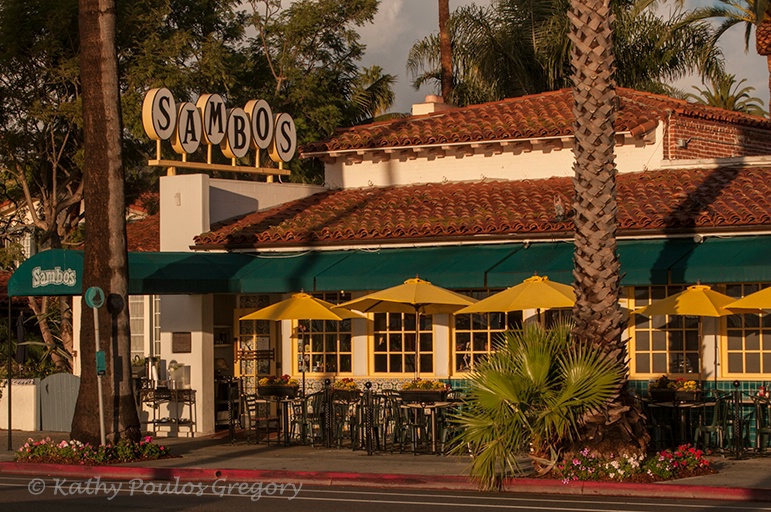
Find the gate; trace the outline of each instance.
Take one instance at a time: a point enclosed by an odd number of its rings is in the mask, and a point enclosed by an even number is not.
[[[67,373],[57,373],[43,379],[40,384],[41,427],[43,431],[66,432],[70,431],[80,384],[80,377]]]

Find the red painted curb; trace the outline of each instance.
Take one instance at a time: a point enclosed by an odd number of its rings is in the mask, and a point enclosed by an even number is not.
[[[121,466],[77,466],[73,465],[0,462],[0,474],[61,476],[71,478],[88,478],[97,477],[120,480],[143,479],[193,481],[210,482],[218,480],[253,482],[297,483],[326,486],[340,485],[430,489],[439,490],[479,490],[477,483],[465,476],[419,475],[334,472],[192,468],[164,468]],[[557,480],[525,478],[511,478],[504,481],[504,492],[528,493],[621,496],[638,496],[668,498],[694,498],[703,499],[771,502],[771,489],[760,489],[729,487],[718,487],[664,483],[639,484],[612,482],[590,482],[572,481],[567,483]]]

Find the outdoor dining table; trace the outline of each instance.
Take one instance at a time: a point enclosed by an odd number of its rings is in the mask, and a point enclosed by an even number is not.
[[[648,408],[653,414],[658,410],[665,413],[666,418],[658,417],[659,421],[667,419],[670,423],[675,437],[674,441],[678,445],[692,442],[693,420],[693,414],[697,413],[701,419],[706,402],[697,401],[676,401],[652,402],[648,403]]]
[[[255,403],[265,405],[268,409],[269,414],[271,404],[276,404],[277,416],[277,443],[290,446],[290,418],[289,411],[294,401],[284,396],[273,396],[253,395]],[[268,443],[270,436],[270,429],[268,429],[267,435]]]
[[[450,408],[454,406],[454,402],[431,402],[429,403],[415,402],[404,403],[400,406],[407,410],[412,416],[413,424],[417,430],[419,425],[423,424],[424,420],[428,417],[428,424],[431,449],[431,454],[437,454],[437,440],[440,434],[438,426],[440,416]],[[412,440],[413,454],[417,454],[418,440],[416,433],[413,431]]]

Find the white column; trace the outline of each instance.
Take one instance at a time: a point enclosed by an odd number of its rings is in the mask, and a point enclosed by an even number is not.
[[[434,372],[436,378],[448,378],[450,374],[452,352],[451,347],[451,339],[450,335],[451,331],[449,322],[454,321],[454,315],[448,314],[438,314],[433,316],[434,364]]]

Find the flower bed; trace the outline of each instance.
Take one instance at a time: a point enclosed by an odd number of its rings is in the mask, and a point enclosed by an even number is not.
[[[578,453],[568,457],[555,467],[555,475],[567,483],[571,481],[614,481],[640,483],[661,481],[715,473],[703,451],[688,445],[682,445],[674,450],[664,450],[646,458],[634,456],[602,457],[593,453],[589,448],[585,448]]]
[[[85,444],[77,440],[56,442],[47,437],[39,441],[35,441],[31,438],[21,447],[17,451],[15,455],[15,461],[20,462],[87,465],[97,465],[123,463],[147,460],[154,460],[171,456],[169,450],[166,446],[154,443],[152,437],[148,436],[138,443],[123,439],[114,444],[98,445]]]

